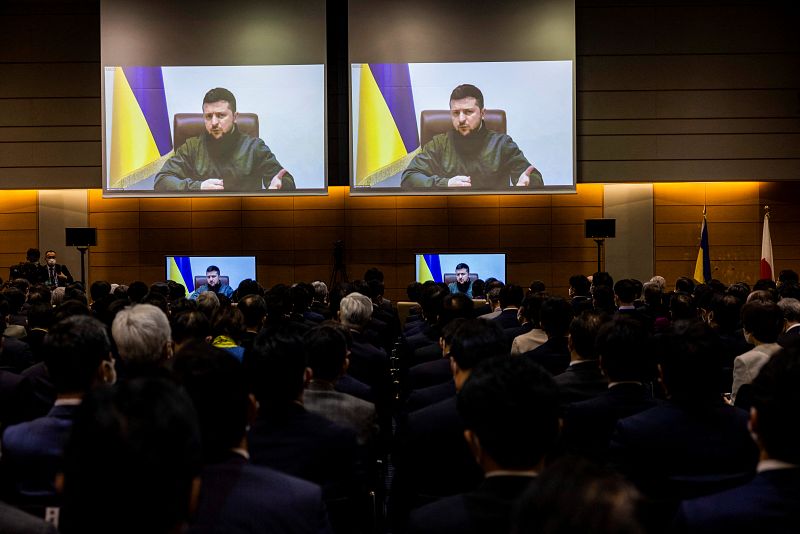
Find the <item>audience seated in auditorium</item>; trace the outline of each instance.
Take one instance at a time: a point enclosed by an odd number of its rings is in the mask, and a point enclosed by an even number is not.
[[[570,363],[566,370],[553,378],[559,389],[559,403],[562,410],[570,403],[579,402],[599,395],[608,389],[608,380],[601,371],[596,348],[596,339],[600,329],[609,317],[594,311],[586,311],[573,319],[569,327],[568,346],[570,353]]]
[[[547,341],[547,335],[541,328],[540,315],[541,305],[549,296],[546,292],[528,294],[523,300],[520,307],[520,318],[523,330],[527,330],[513,338],[511,346],[511,355],[516,356],[529,351],[543,344]]]
[[[800,300],[793,298],[783,298],[777,303],[783,313],[784,319],[784,325],[783,330],[778,339],[778,343],[784,347],[795,341],[800,335]]]
[[[479,363],[473,370],[461,389],[458,398],[458,412],[462,418],[465,429],[463,435],[474,457],[484,474],[483,482],[476,488],[463,494],[445,498],[413,511],[410,518],[408,533],[459,534],[466,532],[491,534],[509,531],[511,514],[515,501],[543,468],[545,456],[552,449],[559,431],[557,389],[548,373],[529,359],[500,356]]]
[[[781,348],[777,341],[784,325],[783,313],[776,303],[768,302],[750,301],[743,306],[741,312],[744,336],[747,341],[754,345],[753,349],[738,356],[734,359],[731,399],[734,403],[745,408],[749,408],[749,396],[746,392],[742,394],[744,398],[740,398],[740,393],[743,387],[751,384],[766,361]]]
[[[112,336],[119,356],[118,369],[120,376],[120,380],[126,380],[135,376],[154,375],[160,375],[164,373],[163,366],[172,357],[173,349],[170,326],[168,319],[164,312],[151,304],[134,304],[119,311],[114,319],[111,330]]]
[[[492,319],[500,324],[501,328],[505,330],[520,329],[520,323],[518,319],[518,314],[519,308],[524,296],[524,291],[520,286],[513,284],[507,284],[500,289],[499,297],[501,313]],[[509,340],[516,336],[510,335]]]
[[[570,362],[570,353],[567,342],[568,329],[573,317],[573,308],[564,298],[550,297],[543,302],[540,311],[542,328],[546,331],[548,341],[536,348],[522,354],[523,357],[528,357],[542,366],[553,375],[561,374],[568,366]]]
[[[755,532],[786,533],[800,532],[800,422],[797,408],[800,403],[800,352],[795,347],[774,354],[765,364],[752,384],[753,400],[749,420],[750,432],[760,452],[757,474],[753,480],[741,486],[719,493],[684,502],[681,506],[676,521],[675,532],[714,534],[747,534]]]
[[[266,303],[262,295],[252,294],[242,295],[237,305],[237,309],[242,313],[245,330],[241,334],[241,339],[240,344],[245,350],[252,346],[253,341],[264,324],[267,312]]]
[[[439,306],[435,324],[430,333],[439,335],[436,343],[430,343],[419,347],[415,349],[408,359],[408,365],[413,366],[424,363],[440,360],[442,355],[442,337],[444,329],[455,319],[467,319],[473,317],[474,309],[474,304],[472,300],[464,294],[460,293],[449,293],[442,296]]]
[[[255,399],[250,393],[244,367],[230,353],[203,343],[193,342],[176,353],[174,371],[177,380],[187,391],[197,412],[202,442],[203,466],[199,498],[196,511],[192,517],[190,532],[305,533],[320,533],[328,531],[329,525],[319,486],[266,467],[250,464],[246,434],[247,425],[254,421],[257,409]]]
[[[591,282],[585,275],[577,274],[570,277],[568,293],[573,310],[576,315],[588,309],[592,309],[591,298]]]
[[[9,494],[16,500],[30,504],[46,503],[56,497],[55,478],[62,468],[64,446],[72,426],[76,411],[84,395],[96,385],[113,383],[116,378],[109,340],[105,326],[95,319],[85,316],[76,316],[60,322],[52,327],[45,341],[45,362],[57,394],[54,406],[46,416],[5,428],[2,438],[2,451],[3,483],[9,486]]]

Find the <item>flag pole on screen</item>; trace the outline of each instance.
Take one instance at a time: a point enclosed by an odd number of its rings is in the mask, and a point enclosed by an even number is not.
[[[774,266],[773,251],[769,225],[770,214],[769,210],[769,206],[765,206],[765,210],[762,235],[762,241],[759,276],[762,279],[774,280]]]

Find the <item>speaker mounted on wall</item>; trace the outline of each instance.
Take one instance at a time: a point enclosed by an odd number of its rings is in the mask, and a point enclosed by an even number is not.
[[[585,237],[588,238],[596,239],[615,238],[615,225],[616,219],[585,219]]]
[[[65,245],[68,246],[83,247],[96,246],[97,242],[97,233],[96,228],[90,227],[71,227],[65,228]]]

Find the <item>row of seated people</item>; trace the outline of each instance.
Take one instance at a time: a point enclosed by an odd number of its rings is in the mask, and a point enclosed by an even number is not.
[[[329,527],[322,501],[337,533],[379,529],[362,502],[367,490],[380,490],[374,461],[390,450],[395,469],[391,489],[392,531],[445,532],[456,528],[484,532],[509,531],[514,500],[531,485],[519,521],[540,521],[545,513],[525,514],[540,500],[559,499],[544,463],[568,451],[621,470],[647,497],[670,503],[752,478],[758,453],[747,431],[747,412],[723,403],[719,390],[720,342],[714,328],[696,321],[677,320],[656,335],[641,321],[588,309],[573,319],[572,303],[553,297],[542,299],[535,322],[549,338],[567,346],[567,362],[553,354],[543,359],[528,349],[522,358],[509,358],[512,337],[498,320],[473,319],[472,301],[446,292],[433,307],[423,298],[424,321],[436,309],[438,359],[420,363],[448,364],[448,379],[430,386],[447,392],[446,397],[420,398],[421,389],[412,387],[417,353],[403,343],[400,403],[395,403],[386,347],[397,320],[381,300],[379,284],[362,282],[333,290],[327,301],[319,297],[324,284],[273,287],[262,296],[258,287],[242,288],[236,306],[209,291],[195,302],[171,298],[169,284],[155,284],[134,306],[124,290],[94,295],[91,309],[76,289],[39,328],[47,331],[40,353],[42,360],[20,374],[8,369],[7,376],[22,377],[14,391],[21,396],[24,383],[33,394],[10,406],[0,476],[8,499],[30,504],[56,498],[56,473],[64,472],[64,529],[86,530],[91,519],[70,496],[67,435],[84,404],[79,400],[92,390],[109,402],[120,392],[127,403],[153,378],[184,385],[199,416],[203,469],[198,511],[189,518],[198,532],[232,525],[251,517],[245,532],[324,531]],[[674,417],[666,423],[673,439],[652,449],[652,436],[635,426],[620,435],[623,417],[646,411],[659,422],[657,408]],[[618,478],[561,461],[551,471],[556,479],[575,477],[584,483],[587,472],[612,483],[635,504],[634,491]],[[274,510],[255,497],[259,478],[269,479],[289,498]],[[603,399],[607,402],[625,390],[635,391],[632,405],[607,407],[605,420],[583,403]],[[226,391],[221,367],[242,375],[237,395]],[[709,429],[703,444],[720,451],[692,450],[695,444],[682,438]],[[50,412],[34,420],[20,406],[46,405],[51,398]],[[674,430],[686,424],[679,409],[701,420],[684,434]],[[115,513],[130,503],[118,493],[106,506]],[[265,467],[320,485],[292,487],[292,480]],[[749,403],[757,408],[760,390],[752,383]],[[94,452],[81,460],[120,461]],[[318,325],[326,313],[339,318],[339,323]],[[471,416],[466,394],[472,383],[475,390]],[[125,470],[132,478],[129,489],[148,482]],[[660,373],[667,393],[660,395],[654,377]],[[744,324],[753,341],[767,336]],[[763,318],[769,302],[753,300]],[[580,385],[583,374],[593,377],[589,389]],[[671,455],[652,472],[653,459]],[[118,380],[114,393],[99,393]],[[797,460],[783,455],[777,459],[795,465]],[[303,516],[305,527],[288,524]],[[399,428],[392,441],[392,416]],[[564,420],[564,431],[559,438],[558,419]],[[114,416],[128,416],[117,405]],[[661,508],[652,517],[666,517]]]

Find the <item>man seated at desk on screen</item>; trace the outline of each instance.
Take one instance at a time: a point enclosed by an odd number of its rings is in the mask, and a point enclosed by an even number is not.
[[[454,89],[450,97],[450,107],[453,129],[443,134],[438,134],[422,147],[421,151],[403,172],[401,185],[405,188],[440,187],[469,187],[482,190],[503,190],[513,187],[543,187],[542,175],[525,157],[520,149],[508,135],[490,131],[484,123],[485,112],[483,94],[477,87],[464,83]]]
[[[264,141],[240,132],[236,124],[237,116],[235,96],[225,88],[214,88],[207,92],[203,100],[203,116],[206,134],[188,139],[163,166],[155,176],[154,189],[158,191],[258,191],[264,187],[268,189],[295,190],[294,178],[283,168]]]
[[[215,265],[210,265],[206,271],[206,277],[207,283],[197,288],[189,297],[192,300],[196,300],[200,294],[209,291],[219,294],[221,294],[229,298],[233,295],[233,290],[230,286],[221,282],[220,275],[220,269]]]

